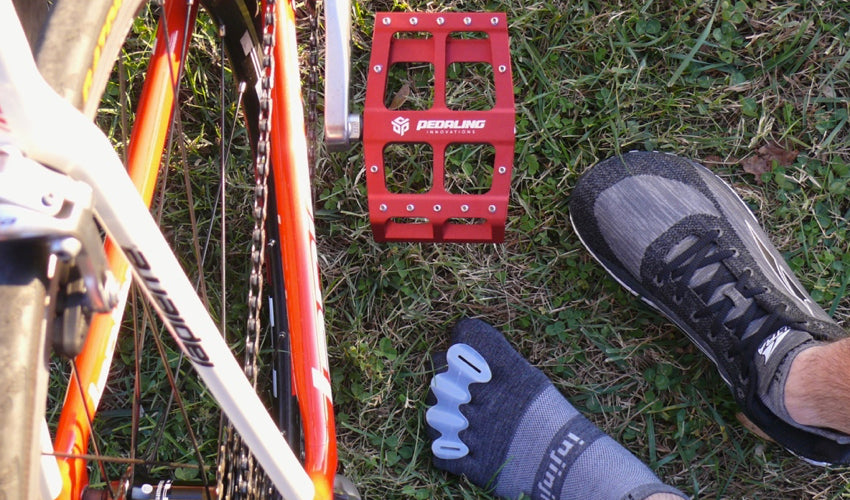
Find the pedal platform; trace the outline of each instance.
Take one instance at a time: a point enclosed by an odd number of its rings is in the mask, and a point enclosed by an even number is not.
[[[464,242],[502,242],[504,238],[515,143],[515,112],[507,20],[505,13],[393,13],[376,14],[363,118],[363,138],[370,218],[375,241]]]

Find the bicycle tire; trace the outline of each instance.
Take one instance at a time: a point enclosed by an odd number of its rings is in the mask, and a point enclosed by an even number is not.
[[[90,118],[94,117],[103,92],[121,48],[134,19],[147,0],[98,0],[86,2],[60,0],[53,3],[42,27],[33,51],[40,71],[47,82],[62,96]]]
[[[98,0],[87,2],[72,0],[55,0],[52,5],[44,23],[31,19],[23,21],[26,26],[42,25],[41,33],[37,38],[28,33],[30,40],[37,39],[33,53],[42,74],[53,88],[90,118],[95,118],[102,94],[112,74],[113,68],[135,19],[148,0]],[[253,8],[256,2],[239,0],[202,2],[217,23],[225,22],[225,33],[252,33],[255,40],[259,31],[259,9]],[[252,88],[258,79],[254,62],[244,50],[243,40],[232,35],[223,38],[230,55],[231,67],[238,80],[244,82]],[[256,144],[259,103],[255,94],[248,92],[245,96],[243,107],[252,147]],[[282,275],[271,270],[269,288],[276,304],[284,301]],[[277,409],[279,421],[289,421],[287,435],[292,436],[297,448],[299,428],[292,426],[292,414],[297,412],[285,403],[286,410]],[[279,248],[271,247],[265,251],[270,262],[280,262]],[[270,204],[268,220],[277,220],[275,205]],[[36,408],[32,412],[40,416],[44,411]],[[35,400],[45,400],[43,391]],[[276,314],[279,323],[286,319]]]
[[[44,325],[47,284],[45,278],[47,260],[39,244],[25,242],[21,243],[3,242],[0,246],[0,310],[0,357],[3,361],[0,379],[3,395],[0,399],[0,428],[4,431],[3,444],[0,448],[0,498],[35,498],[39,496],[37,466],[40,453],[40,431],[46,401],[38,396],[45,394],[47,382],[47,342]]]

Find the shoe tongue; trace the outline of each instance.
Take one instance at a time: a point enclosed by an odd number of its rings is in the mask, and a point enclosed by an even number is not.
[[[754,299],[744,297],[736,287],[737,280],[727,268],[721,263],[713,263],[697,269],[690,278],[687,285],[691,290],[699,290],[700,286],[712,281],[721,284],[717,286],[710,286],[703,288],[701,296],[702,300],[709,306],[723,299],[729,299],[734,304],[724,318],[724,322],[729,322],[740,316],[751,307]],[[679,256],[700,240],[694,236],[690,236],[683,239],[669,251],[665,259],[668,263]],[[742,339],[749,336],[760,328],[768,315],[765,314],[750,322],[743,334]],[[711,248],[706,256],[709,257],[720,249],[712,242]],[[687,260],[683,265],[689,264],[691,260]]]
[[[721,263],[715,263],[698,268],[691,277],[688,283],[688,287],[693,289],[707,282],[713,278],[721,266]],[[671,248],[666,257],[665,262],[669,263],[694,246],[700,240],[695,236],[689,236],[682,239],[681,241]],[[718,249],[716,245],[712,243],[712,247],[706,257],[708,257],[715,253]],[[693,256],[686,261],[681,266],[689,265],[695,257]],[[708,297],[702,297],[709,304],[715,301]]]
[[[695,236],[687,236],[678,243],[671,248],[668,253],[665,260],[668,263],[680,255],[685,251],[695,244],[699,239]]]
[[[779,365],[788,352],[803,343],[812,340],[812,336],[806,332],[793,329],[787,326],[783,326],[776,331],[765,338],[758,347],[755,356],[754,362],[757,367],[775,367]]]
[[[784,326],[766,337],[758,347],[751,362],[751,368],[757,374],[758,384],[758,394],[763,403],[777,416],[784,421],[799,427],[788,414],[784,401],[784,388],[793,360],[801,351],[818,343],[814,341],[810,334]]]

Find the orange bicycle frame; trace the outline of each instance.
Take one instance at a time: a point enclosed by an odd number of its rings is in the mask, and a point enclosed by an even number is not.
[[[277,200],[291,340],[294,391],[299,400],[304,430],[305,452],[305,469],[314,481],[317,498],[331,498],[337,463],[335,434],[321,296],[319,284],[307,151],[300,87],[293,7],[288,1],[278,4],[278,25],[276,29],[274,111],[272,115],[272,176]],[[115,313],[95,316],[82,352],[76,358],[76,372],[71,375],[54,442],[63,481],[62,499],[80,499],[88,482],[86,460],[77,457],[87,454],[91,433],[90,422],[94,415],[108,375],[130,282],[129,266],[119,251],[107,242],[106,251],[113,273],[122,283],[122,301]],[[127,159],[128,171],[146,204],[150,204],[174,106],[174,93],[183,63],[180,53],[192,31],[197,10],[197,3],[166,1],[164,15],[166,23],[160,23],[155,51],[146,76]],[[166,36],[164,26],[170,27]]]

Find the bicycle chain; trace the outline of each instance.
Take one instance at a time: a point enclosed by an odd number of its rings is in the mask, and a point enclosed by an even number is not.
[[[254,162],[255,180],[252,211],[254,218],[251,252],[251,268],[249,280],[247,329],[244,350],[243,371],[256,391],[257,383],[257,356],[262,328],[260,318],[263,290],[266,235],[265,228],[267,213],[270,142],[271,115],[273,102],[272,98],[276,20],[276,0],[266,0],[263,19],[261,46],[262,54],[260,79],[261,83],[261,93],[259,97],[258,138]],[[272,493],[271,485],[261,468],[254,466],[255,459],[229,422],[225,428],[218,473],[218,490],[221,499],[245,499],[269,497]],[[226,470],[227,463],[233,464]],[[234,465],[234,457],[238,457]]]
[[[263,284],[266,239],[265,228],[267,214],[270,138],[274,60],[275,16],[276,0],[267,0],[263,18],[262,54],[260,110],[258,124],[259,135],[255,160],[256,176],[253,203],[254,228],[252,232],[251,269],[249,281],[247,329],[243,370],[255,389],[257,385],[257,355],[262,327],[260,318]],[[261,469],[254,466],[254,459],[231,425],[227,425],[222,452],[225,457],[239,457],[234,470],[224,470],[225,460],[220,460],[218,487],[220,498],[225,499],[237,498],[241,499],[277,497],[273,487]],[[307,50],[308,56],[306,129],[308,149],[308,161],[311,177],[315,169],[317,155],[318,93],[319,72],[318,17],[316,0],[307,0],[305,6],[308,14],[309,34]]]

